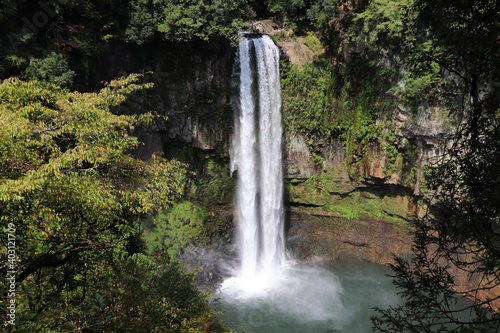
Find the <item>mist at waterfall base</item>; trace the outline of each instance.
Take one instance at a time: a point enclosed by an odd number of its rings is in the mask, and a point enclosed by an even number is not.
[[[281,91],[279,77],[279,49],[267,35],[240,33],[240,43],[233,72],[234,90],[232,104],[235,111],[231,163],[232,172],[237,171],[237,188],[236,192],[238,265],[234,268],[233,276],[223,282],[217,294],[224,312],[222,320],[235,330],[246,329],[250,332],[325,332],[329,329],[342,330],[353,333],[370,331],[369,311],[374,306],[384,307],[395,302],[397,298],[389,280],[379,266],[371,266],[369,274],[366,266],[347,266],[339,269],[339,266],[297,264],[285,256],[281,109]]]
[[[221,320],[237,332],[262,333],[325,333],[330,332],[363,333],[373,332],[370,317],[375,314],[373,307],[386,308],[401,302],[391,279],[386,275],[390,273],[389,267],[363,262],[343,262],[337,263],[309,264],[305,265],[295,264],[284,268],[275,278],[263,285],[261,290],[247,290],[243,281],[238,281],[238,277],[226,281],[218,293],[222,312]]]

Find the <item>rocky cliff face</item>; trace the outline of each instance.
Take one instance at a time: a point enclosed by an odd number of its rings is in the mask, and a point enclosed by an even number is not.
[[[440,108],[423,103],[415,107],[409,108],[396,103],[391,110],[384,110],[385,116],[377,121],[376,127],[381,128],[381,133],[375,142],[367,147],[349,147],[344,135],[319,135],[313,131],[309,132],[294,126],[285,126],[288,130],[284,135],[286,196],[289,204],[303,209],[315,214],[333,215],[346,218],[359,218],[384,219],[405,221],[424,214],[426,207],[425,200],[427,192],[425,177],[425,170],[439,159],[443,136],[450,132],[451,124]],[[256,31],[274,36],[283,53],[285,59],[297,68],[312,63],[316,59],[324,56],[324,50],[316,44],[311,36],[291,38],[291,31],[284,30],[269,19],[253,23],[253,27]],[[328,57],[332,66],[332,70],[340,71],[351,56],[353,46],[340,41],[338,51]],[[336,29],[340,37],[345,29],[341,14],[336,22]],[[351,78],[353,82],[363,81],[362,72]],[[335,113],[346,111],[333,109],[331,117],[336,117]],[[341,8],[340,13],[352,10],[352,6],[348,8]]]
[[[101,63],[101,77],[112,79],[112,78],[134,72],[145,73],[144,81],[155,83],[154,88],[141,96],[137,96],[125,106],[133,112],[142,111],[151,111],[168,118],[167,122],[161,119],[147,129],[141,129],[138,134],[140,138],[145,144],[135,154],[146,159],[155,151],[161,151],[172,157],[179,158],[177,150],[181,145],[184,150],[189,149],[211,152],[217,150],[221,153],[228,154],[232,121],[232,112],[229,102],[231,90],[231,76],[235,49],[226,40],[210,44],[198,43],[167,43],[158,48],[147,45],[140,47],[133,47],[121,44],[115,46],[105,61]]]
[[[387,135],[354,158],[346,152],[346,141],[340,136],[321,137],[316,134],[289,130],[284,133],[285,180],[286,202],[291,207],[289,236],[292,240],[302,228],[306,228],[303,216],[315,216],[333,224],[343,221],[352,226],[352,221],[383,221],[395,224],[401,224],[425,212],[425,168],[439,157],[439,147],[441,136],[449,130],[449,124],[438,108],[422,105],[415,111],[396,106],[391,120],[380,126],[393,135]],[[145,145],[135,152],[137,156],[146,159],[155,151],[161,151],[171,157],[187,162],[199,174],[190,195],[216,214],[217,206],[224,207],[225,214],[231,214],[233,180],[229,174],[229,156],[233,115],[229,101],[231,93],[231,78],[235,48],[225,42],[208,48],[200,45],[173,45],[162,50],[147,50],[128,52],[119,48],[103,67],[110,77],[133,72],[153,72],[145,78],[155,83],[155,88],[138,99],[139,105],[146,105],[146,109],[168,117],[168,121],[159,121],[153,126],[138,133]],[[313,50],[299,39],[289,43],[279,42],[284,53],[284,61],[290,61],[299,66],[311,62],[318,54],[318,50]],[[363,248],[349,241],[343,246],[356,252]],[[325,241],[319,233],[313,233],[315,242]],[[394,150],[389,151],[384,141],[389,141]],[[332,257],[331,253],[322,253],[326,257]],[[129,54],[126,58],[117,54]],[[309,255],[319,255],[313,251]]]
[[[344,139],[339,137],[330,138],[326,140],[308,137],[307,133],[287,133],[286,156],[286,178],[291,185],[290,196],[290,202],[297,205],[322,206],[327,203],[326,196],[344,195],[356,190],[368,192],[375,188],[378,193],[385,188],[390,192],[399,191],[410,200],[426,197],[425,169],[439,160],[444,136],[449,131],[449,127],[435,115],[439,112],[434,108],[422,109],[421,108],[416,118],[404,110],[395,110],[392,122],[387,125],[394,131],[391,144],[397,151],[388,152],[384,146],[384,142],[374,144],[360,156],[358,161],[354,161],[346,155]],[[419,207],[412,205],[412,211],[408,211],[403,215],[408,218],[413,214],[420,215]],[[313,189],[304,187],[312,177],[316,177],[317,181]],[[321,156],[321,164],[316,163],[313,153]]]
[[[393,109],[384,111],[393,115],[387,121],[377,120],[376,126],[380,129],[379,139],[365,146],[354,146],[348,151],[348,144],[342,135],[333,135],[326,137],[304,131],[286,132],[286,176],[289,204],[312,211],[316,214],[331,214],[347,218],[364,218],[398,220],[405,221],[425,213],[426,207],[427,186],[425,176],[427,168],[437,162],[441,154],[440,146],[443,142],[443,138],[451,129],[450,121],[439,108],[422,104],[413,110],[396,104]],[[300,57],[292,54],[294,49],[289,49],[284,52],[290,60]]]

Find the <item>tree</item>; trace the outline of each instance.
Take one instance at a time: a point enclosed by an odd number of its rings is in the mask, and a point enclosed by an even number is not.
[[[265,0],[264,3],[267,8],[267,11],[274,16],[275,16],[286,25],[290,24],[295,25],[301,21],[305,20],[305,14],[308,6],[306,1],[302,0],[293,0],[289,1],[283,0]]]
[[[57,83],[62,82],[65,86],[70,86],[75,71],[80,79],[74,82],[79,89],[94,90],[95,87],[88,88],[91,83],[82,80],[91,74],[97,58],[107,51],[111,41],[121,39],[124,33],[123,28],[126,24],[129,10],[128,1],[116,0],[97,1],[93,0],[58,1],[49,0],[31,2],[24,1],[3,1],[0,11],[0,29],[5,32],[0,37],[0,77],[5,78],[15,76],[31,79],[36,79],[48,80],[48,73],[55,74]]]
[[[48,56],[42,59],[32,58],[25,72],[28,79],[35,80],[44,80],[60,86],[69,86],[72,84],[75,74],[75,72],[70,69],[67,62],[62,55],[54,52],[51,52]]]
[[[378,310],[378,315],[372,319],[376,332],[500,332],[499,303],[500,299],[500,211],[498,203],[500,198],[500,175],[497,170],[500,159],[500,144],[499,61],[500,12],[496,1],[483,0],[474,2],[417,0],[410,8],[410,13],[415,14],[415,40],[421,64],[432,63],[439,65],[440,79],[432,96],[443,108],[447,108],[459,120],[457,130],[448,138],[441,161],[435,166],[428,180],[433,193],[432,210],[424,217],[415,221],[413,256],[409,261],[398,257],[393,267],[395,283],[400,289],[405,303],[388,309]],[[474,302],[464,305],[458,300],[464,294]],[[411,71],[419,67],[406,67]]]
[[[217,0],[213,1],[199,0],[133,0],[131,4],[132,8],[129,24],[125,33],[127,40],[139,44],[152,40],[155,35],[169,41],[187,41],[198,40],[207,41],[215,37],[222,37],[233,41],[237,40],[237,32],[244,27],[244,22],[254,15],[248,1],[225,1]]]
[[[152,114],[129,116],[110,113],[110,108],[126,102],[128,95],[150,86],[137,84],[138,74],[108,83],[99,93],[84,93],[72,92],[50,83],[37,81],[25,82],[15,78],[4,80],[0,85],[0,216],[3,234],[11,233],[15,239],[15,258],[7,262],[7,238],[2,236],[2,271],[6,272],[8,263],[15,272],[17,312],[15,329],[29,331],[53,330],[58,331],[115,332],[149,327],[151,332],[157,332],[171,326],[173,332],[202,329],[216,320],[203,298],[193,287],[192,278],[186,277],[180,268],[169,263],[168,256],[151,258],[144,255],[139,219],[168,207],[184,193],[187,174],[184,164],[154,156],[150,162],[139,161],[128,153],[140,143],[128,134],[130,129],[151,122]],[[178,281],[170,289],[158,290],[174,280]]]

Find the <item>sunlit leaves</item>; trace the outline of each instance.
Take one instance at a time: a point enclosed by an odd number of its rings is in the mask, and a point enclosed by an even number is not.
[[[25,82],[18,79],[4,80],[0,85],[0,125],[0,207],[2,222],[15,223],[16,229],[18,254],[20,258],[18,270],[19,297],[29,299],[30,303],[19,305],[19,319],[26,319],[43,307],[45,316],[37,316],[41,326],[36,326],[31,320],[23,321],[24,328],[35,331],[41,328],[64,327],[64,330],[75,330],[74,325],[84,324],[78,309],[82,301],[98,287],[98,273],[108,274],[103,279],[102,286],[109,289],[116,278],[114,270],[120,270],[119,266],[129,255],[127,248],[139,237],[139,218],[169,206],[183,194],[186,183],[186,172],[183,164],[156,156],[148,163],[132,158],[129,152],[139,144],[137,139],[129,135],[130,129],[148,123],[153,119],[152,115],[134,116],[117,115],[110,112],[110,108],[124,103],[129,95],[139,89],[145,89],[150,86],[138,84],[138,74],[108,83],[99,93],[81,93],[68,91],[52,84],[35,81]],[[56,321],[61,307],[74,308],[63,315],[66,321]]]

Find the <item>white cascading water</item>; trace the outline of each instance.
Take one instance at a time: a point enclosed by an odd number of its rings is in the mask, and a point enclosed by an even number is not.
[[[232,172],[237,171],[237,194],[236,198],[237,214],[238,246],[240,257],[240,266],[233,276],[223,281],[218,292],[227,322],[236,331],[243,329],[255,332],[323,332],[330,329],[353,332],[367,332],[365,324],[360,324],[360,317],[366,314],[359,311],[359,300],[373,297],[373,292],[352,297],[345,295],[341,282],[332,270],[312,264],[295,263],[289,258],[285,261],[282,160],[281,147],[281,93],[279,77],[279,50],[268,36],[242,32],[234,72],[233,106],[235,114],[231,168]],[[370,288],[379,290],[380,282],[374,280]],[[363,273],[362,281],[367,280]]]
[[[281,92],[279,76],[279,49],[268,36],[242,32],[233,76],[235,89],[232,102],[235,114],[231,168],[232,172],[237,171],[237,189],[236,202],[237,212],[238,248],[240,256],[240,265],[233,276],[223,281],[218,292],[233,329],[237,330],[250,328],[256,332],[289,332],[292,327],[304,331],[319,331],[315,328],[341,328],[350,317],[341,299],[342,287],[337,277],[329,271],[318,267],[302,266],[285,257],[282,154],[281,149],[282,128],[281,123]]]
[[[239,87],[234,105],[235,111],[235,124],[233,140],[233,150],[231,166],[232,172],[238,169],[236,202],[237,212],[238,243],[241,261],[239,275],[246,278],[252,278],[272,275],[279,269],[285,260],[284,241],[284,225],[281,138],[282,134],[281,119],[281,92],[279,76],[279,49],[268,36],[241,33],[238,53],[239,63],[239,76],[236,71],[237,86]]]

